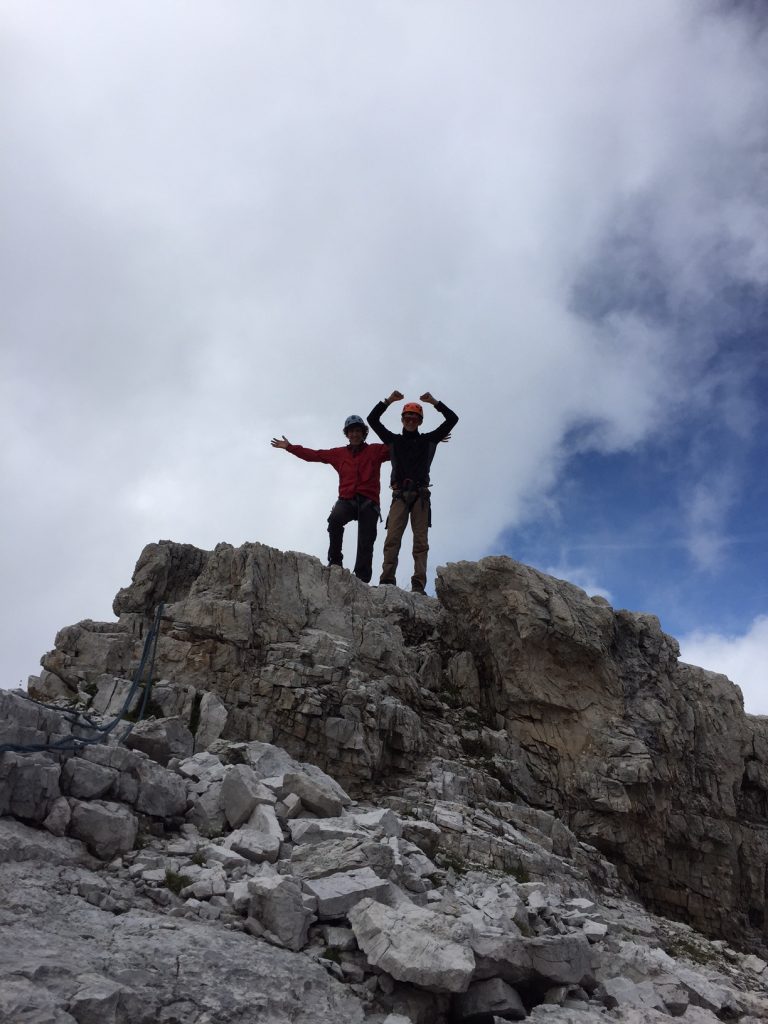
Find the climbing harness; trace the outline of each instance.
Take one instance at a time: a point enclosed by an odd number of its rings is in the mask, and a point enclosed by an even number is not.
[[[425,486],[420,487],[411,480],[405,480],[402,485],[393,485],[393,500],[399,500],[404,502],[409,513],[410,513],[417,501],[420,501],[422,509],[427,505],[428,513],[428,527],[432,527],[431,510],[431,492],[430,488]]]

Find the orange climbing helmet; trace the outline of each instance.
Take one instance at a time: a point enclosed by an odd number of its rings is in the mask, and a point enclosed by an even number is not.
[[[419,417],[423,422],[423,407],[419,403],[413,402],[408,402],[403,406],[402,415],[409,413],[413,413],[419,416]]]

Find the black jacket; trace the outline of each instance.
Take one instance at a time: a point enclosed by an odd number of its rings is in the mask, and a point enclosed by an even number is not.
[[[381,401],[373,409],[367,418],[370,427],[385,444],[389,445],[392,468],[391,485],[395,490],[414,489],[428,486],[430,482],[429,472],[437,445],[455,426],[459,418],[456,414],[441,402],[437,402],[434,407],[445,417],[445,422],[435,429],[423,434],[416,431],[403,431],[398,435],[382,425],[381,416],[388,406],[385,401]]]

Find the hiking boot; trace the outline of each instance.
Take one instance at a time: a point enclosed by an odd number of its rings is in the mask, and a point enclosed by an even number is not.
[[[419,582],[412,582],[411,591],[412,593],[419,594],[426,596],[426,592],[424,586]]]
[[[379,585],[391,585],[396,586],[396,579],[391,577],[381,577],[379,581]]]

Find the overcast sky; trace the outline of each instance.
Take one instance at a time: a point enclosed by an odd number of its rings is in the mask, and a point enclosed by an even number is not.
[[[24,682],[61,627],[83,618],[110,619],[112,596],[128,582],[143,544],[163,538],[205,546],[256,540],[325,557],[336,474],[268,447],[276,433],[313,448],[340,445],[342,421],[399,387],[410,399],[428,388],[461,415],[452,440],[436,456],[430,576],[439,563],[503,552],[607,595],[616,606],[654,612],[682,642],[684,658],[728,674],[743,687],[748,711],[768,714],[768,560],[766,556],[766,298],[768,283],[768,33],[755,5],[697,2],[370,0],[221,0],[1,1],[0,102],[4,155],[0,169],[2,354],[0,363],[2,622],[0,686]]]

